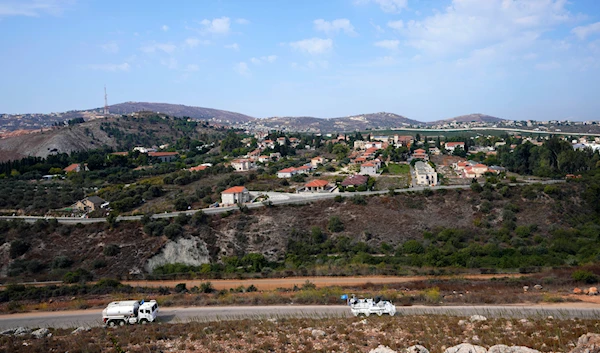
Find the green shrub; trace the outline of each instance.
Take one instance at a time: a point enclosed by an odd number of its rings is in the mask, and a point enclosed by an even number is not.
[[[165,227],[163,232],[165,236],[172,240],[177,238],[181,236],[183,233],[183,228],[178,224],[174,223]]]
[[[598,282],[598,278],[596,275],[589,271],[585,270],[578,270],[572,273],[572,277],[575,281],[582,282],[589,284],[597,283]]]
[[[74,262],[74,261],[69,258],[65,256],[58,256],[52,261],[52,265],[51,265],[53,269],[63,269],[71,267]]]
[[[24,254],[28,251],[30,247],[29,243],[19,239],[15,240],[10,243],[10,257],[14,259]]]
[[[203,282],[200,284],[199,291],[202,293],[213,293],[215,290],[211,282]]]
[[[365,205],[368,203],[363,195],[356,195],[351,198],[352,202],[357,205]]]
[[[110,244],[106,246],[105,245],[103,252],[104,255],[107,256],[115,256],[119,254],[120,252],[120,248],[118,245],[114,244]]]
[[[103,259],[96,259],[95,261],[94,259],[92,266],[94,269],[98,269],[103,268],[107,266],[107,262]]]
[[[336,216],[332,216],[329,220],[327,228],[333,233],[340,232],[344,230],[345,228],[343,223],[340,219],[340,218]]]
[[[344,197],[340,195],[336,195],[334,198],[334,201],[340,203],[343,201]]]
[[[180,283],[175,286],[175,292],[178,293],[182,293],[187,292],[186,284],[184,283]]]

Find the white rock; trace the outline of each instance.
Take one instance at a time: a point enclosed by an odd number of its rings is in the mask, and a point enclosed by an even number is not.
[[[23,327],[19,327],[14,331],[14,335],[17,336],[23,336],[27,334],[29,334],[33,331],[31,329]]]
[[[14,329],[8,329],[1,332],[0,333],[0,334],[5,335],[12,335],[15,331],[17,329],[12,328]]]
[[[543,288],[542,285],[540,285],[538,284],[533,287],[537,290],[541,290]]]
[[[462,326],[466,324],[468,322],[465,320],[459,320],[458,325]]]
[[[386,346],[380,345],[378,347],[373,349],[368,352],[370,353],[397,353],[397,352]]]
[[[456,346],[451,347],[445,350],[444,353],[487,353],[487,351],[484,347],[467,343],[463,343]]]
[[[51,332],[46,328],[41,328],[37,330],[32,332],[31,335],[36,338],[39,339],[47,336]]]
[[[470,321],[473,322],[480,322],[485,321],[488,319],[484,316],[480,315],[473,315],[470,317]]]
[[[86,330],[84,327],[79,327],[77,328],[70,333],[73,335],[77,334]]]
[[[521,346],[510,346],[500,344],[500,345],[491,346],[487,353],[540,353],[539,351],[527,347]]]
[[[311,331],[311,335],[314,337],[322,337],[326,335],[325,331],[316,329],[314,329]]]
[[[405,353],[429,353],[429,350],[423,346],[421,345],[414,345],[409,347],[404,350]]]

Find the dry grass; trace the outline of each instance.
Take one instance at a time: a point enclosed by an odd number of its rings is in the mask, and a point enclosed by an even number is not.
[[[52,337],[38,340],[27,338],[0,336],[0,352],[47,352],[51,351],[88,352],[251,352],[366,352],[382,343],[396,350],[415,344],[422,344],[433,352],[441,352],[446,348],[465,342],[489,347],[496,344],[519,345],[530,347],[545,352],[565,352],[574,347],[578,337],[589,332],[598,332],[600,323],[596,320],[538,318],[534,319],[492,319],[479,323],[471,323],[458,317],[440,316],[417,316],[374,317],[364,320],[357,318],[340,319],[336,318],[317,319],[313,318],[294,319],[221,321],[208,323],[194,322],[183,324],[157,324],[110,329],[98,328],[73,336],[66,330],[54,330]],[[313,329],[324,330],[325,336],[316,336],[312,334]]]

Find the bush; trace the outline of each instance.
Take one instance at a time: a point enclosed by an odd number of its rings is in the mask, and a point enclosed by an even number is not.
[[[483,191],[483,187],[477,182],[472,182],[470,186],[471,190],[477,193],[479,193]]]
[[[175,286],[175,292],[178,293],[182,293],[187,292],[186,284],[184,283],[180,283]]]
[[[120,252],[120,248],[118,245],[114,244],[110,244],[106,246],[105,245],[103,252],[104,255],[107,256],[115,256],[119,254]]]
[[[213,293],[215,290],[211,282],[204,282],[200,284],[199,291],[202,293]]]
[[[340,219],[340,218],[336,216],[332,216],[329,220],[327,228],[333,233],[340,232],[344,230],[345,228],[343,223]]]
[[[107,262],[105,260],[101,259],[98,259],[94,260],[92,265],[94,269],[98,269],[103,268],[107,266]]]
[[[368,203],[363,195],[356,195],[352,197],[352,202],[357,205],[365,205]]]
[[[183,234],[183,230],[181,226],[178,224],[174,223],[169,225],[164,228],[164,235],[168,237],[168,238],[172,240],[177,238]]]
[[[20,256],[24,254],[28,251],[30,247],[29,243],[19,239],[15,240],[10,243],[10,257],[14,259],[15,258]]]
[[[75,271],[71,272],[67,272],[63,277],[63,281],[66,283],[75,283],[88,281],[93,279],[93,275],[88,271],[80,268]]]
[[[598,278],[596,275],[589,271],[585,270],[578,270],[572,273],[572,277],[575,281],[582,282],[589,284],[597,283],[598,282]]]
[[[340,203],[343,201],[344,197],[340,195],[336,195],[334,198],[334,201]]]
[[[51,265],[53,269],[63,269],[71,267],[74,262],[72,260],[65,256],[58,256],[52,261],[52,265]]]
[[[402,249],[404,253],[411,254],[422,254],[425,250],[422,244],[416,240],[408,240],[402,245]]]

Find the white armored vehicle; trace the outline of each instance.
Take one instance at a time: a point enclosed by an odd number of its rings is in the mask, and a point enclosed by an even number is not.
[[[368,317],[372,314],[376,314],[379,316],[386,314],[394,316],[396,312],[396,308],[391,301],[386,300],[382,300],[378,297],[374,298],[357,298],[353,296],[348,300],[348,303],[354,316],[359,316],[357,315],[363,314]]]
[[[144,324],[155,321],[158,313],[158,306],[156,300],[144,301],[128,300],[130,301],[120,301],[112,302],[102,311],[103,322],[107,325],[112,327],[117,326],[123,326],[126,324],[135,324],[137,323]]]

